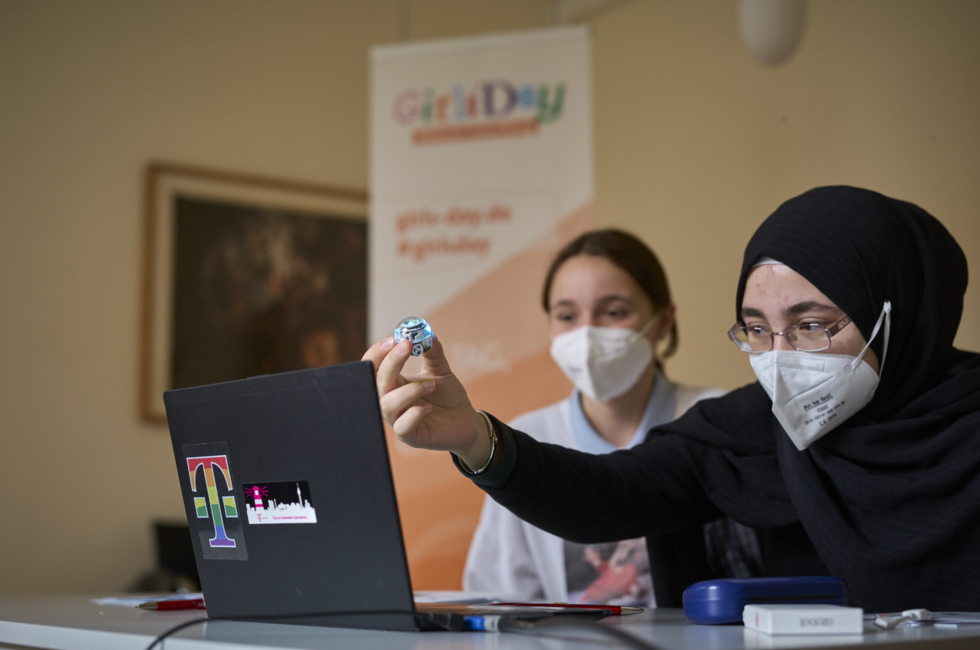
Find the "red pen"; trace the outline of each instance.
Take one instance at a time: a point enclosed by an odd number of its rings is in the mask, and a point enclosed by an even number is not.
[[[643,608],[637,607],[591,604],[546,603],[493,603],[490,605],[505,606],[530,607],[566,608],[575,609],[584,609],[607,610],[613,616],[638,614],[643,612]]]
[[[177,599],[145,602],[138,605],[138,608],[150,610],[156,610],[160,611],[171,610],[202,609],[206,609],[203,597],[195,599]]]

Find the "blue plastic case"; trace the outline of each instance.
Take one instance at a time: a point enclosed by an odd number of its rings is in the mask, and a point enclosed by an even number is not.
[[[848,595],[846,583],[841,578],[822,576],[806,577],[754,578],[709,580],[693,584],[683,592],[683,605],[685,616],[697,624],[718,624],[742,622],[742,610],[746,604],[819,604],[848,606]]]

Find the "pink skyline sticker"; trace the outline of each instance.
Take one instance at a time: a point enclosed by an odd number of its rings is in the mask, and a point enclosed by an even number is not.
[[[282,482],[246,483],[242,485],[244,496],[246,517],[249,524],[309,524],[317,522],[309,486],[307,481],[290,481]]]

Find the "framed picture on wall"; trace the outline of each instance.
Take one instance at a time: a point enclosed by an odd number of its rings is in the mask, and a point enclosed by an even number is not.
[[[141,363],[140,412],[143,420],[166,423],[162,393],[167,390],[357,360],[366,349],[367,249],[367,196],[366,192],[166,163],[151,163],[146,169],[143,313]]]

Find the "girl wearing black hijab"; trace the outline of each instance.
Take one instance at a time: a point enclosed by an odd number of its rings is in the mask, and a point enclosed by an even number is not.
[[[746,248],[736,299],[736,323],[728,334],[748,355],[760,381],[694,407],[684,417],[652,430],[644,443],[628,451],[598,457],[540,443],[473,409],[437,345],[425,357],[421,373],[407,378],[399,374],[409,351],[387,339],[374,345],[364,357],[375,363],[383,416],[408,445],[452,451],[461,470],[513,513],[558,536],[586,543],[641,537],[680,530],[725,516],[759,530],[766,575],[836,575],[848,581],[852,604],[874,612],[916,608],[980,611],[980,419],[980,355],[953,349],[967,282],[966,256],[941,224],[918,206],[854,187],[822,187],[785,202],[759,228]]]

